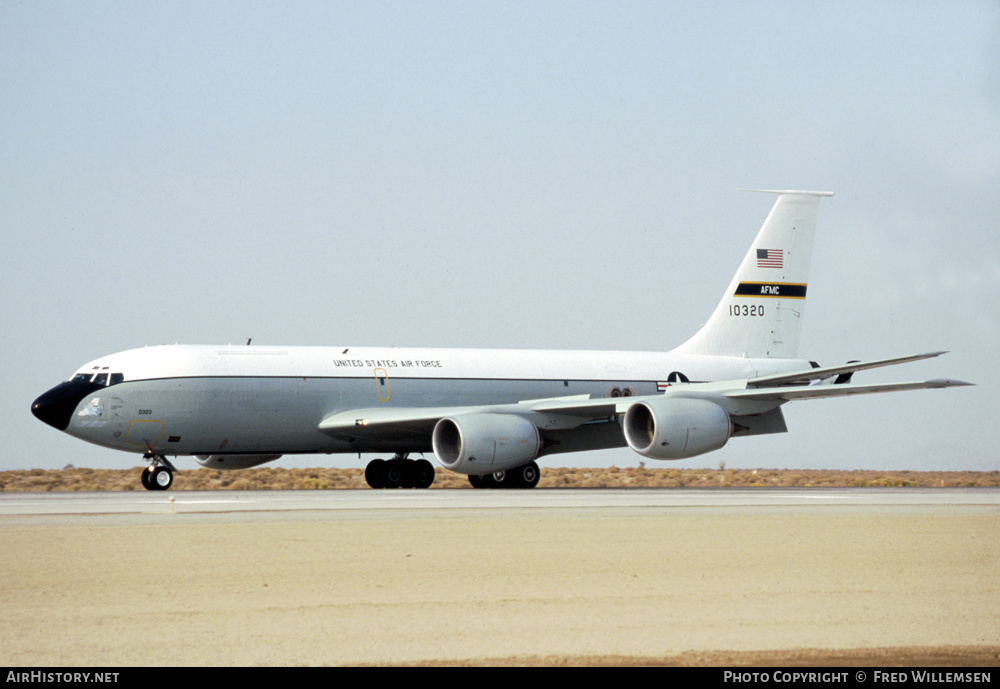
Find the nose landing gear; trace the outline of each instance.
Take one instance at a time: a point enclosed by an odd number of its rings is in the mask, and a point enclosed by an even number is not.
[[[147,442],[148,452],[143,455],[143,459],[150,462],[149,466],[143,469],[140,478],[141,483],[146,490],[166,490],[170,488],[173,482],[173,473],[177,469],[163,456],[153,451]]]

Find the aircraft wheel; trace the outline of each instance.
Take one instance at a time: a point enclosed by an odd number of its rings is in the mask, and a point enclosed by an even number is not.
[[[147,490],[155,490],[155,488],[149,481],[150,471],[149,473],[148,468],[143,468],[140,475],[140,480],[143,487]]]
[[[402,486],[404,472],[403,461],[394,459],[385,462],[385,469],[383,474],[384,478],[384,488],[398,488]]]
[[[421,459],[414,462],[410,468],[412,473],[412,481],[413,487],[420,489],[429,488],[433,483],[435,476],[435,471],[433,466],[427,459]]]
[[[534,488],[538,483],[540,479],[540,470],[535,462],[531,462],[510,472],[508,479],[515,478],[516,482],[510,487],[525,488]]]
[[[401,460],[392,460],[398,463],[401,473],[401,478],[399,487],[404,488],[415,488],[417,479],[415,465],[414,461],[405,459]]]
[[[365,472],[365,479],[369,486],[374,489],[380,489],[385,487],[385,460],[379,459],[375,459],[368,463]]]
[[[170,488],[173,482],[172,472],[164,466],[157,466],[150,474],[147,480],[153,490],[166,490]]]
[[[488,487],[485,480],[484,481],[484,476],[472,474],[468,475],[469,481],[473,488],[479,489]]]

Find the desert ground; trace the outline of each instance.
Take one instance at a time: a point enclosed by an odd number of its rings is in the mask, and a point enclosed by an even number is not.
[[[570,468],[544,466],[538,488],[544,488],[757,487],[761,488],[802,487],[1000,487],[1000,471],[984,472],[913,471],[746,469],[652,469],[644,467]],[[267,466],[238,471],[220,471],[201,469],[176,471],[172,490],[297,490],[367,489],[363,469],[316,468],[288,469],[278,466]],[[141,468],[108,470],[81,468],[68,468],[61,470],[41,470],[0,471],[0,492],[67,491],[142,491],[138,476]],[[438,469],[432,489],[472,488],[464,475]]]
[[[1000,512],[995,505],[828,507],[818,506],[616,510],[612,509],[367,510],[240,513],[22,516],[1,518],[0,659],[8,666],[381,665],[1000,665]]]

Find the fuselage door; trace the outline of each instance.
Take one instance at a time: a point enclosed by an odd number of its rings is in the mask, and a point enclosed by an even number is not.
[[[376,368],[374,371],[376,382],[376,393],[378,401],[387,401],[389,398],[389,384],[388,375],[385,369],[381,368]]]
[[[159,420],[132,419],[129,423],[123,443],[141,448],[152,447],[156,446],[163,434],[163,422]]]

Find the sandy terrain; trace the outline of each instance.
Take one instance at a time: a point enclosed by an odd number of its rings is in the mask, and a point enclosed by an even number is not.
[[[0,613],[0,662],[6,665],[315,665],[459,662],[534,664],[633,663],[748,664],[915,663],[997,665],[1000,648],[1000,513],[992,506],[944,508],[730,508],[683,510],[514,510],[374,511],[10,518],[0,521]]]
[[[983,472],[838,470],[726,469],[644,468],[634,467],[574,468],[543,466],[538,488],[580,488],[753,487],[766,488],[789,487],[848,487],[869,488],[902,487],[1000,487],[1000,471]],[[172,491],[207,490],[291,490],[368,489],[363,468],[350,469],[317,467],[287,469],[280,466],[266,466],[237,471],[218,471],[205,469],[181,470],[176,473]],[[0,492],[44,492],[143,491],[139,479],[141,467],[127,469],[104,469],[70,468],[59,470],[16,470],[0,471]],[[438,468],[432,489],[472,489],[466,476]]]

